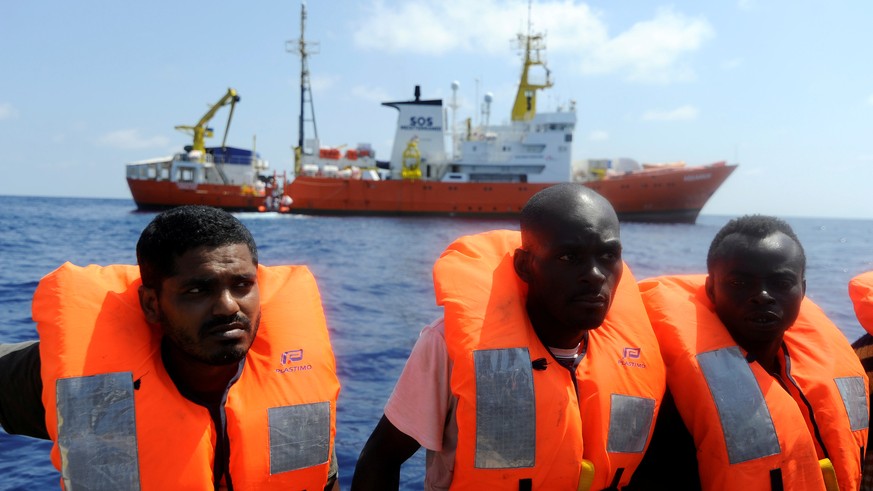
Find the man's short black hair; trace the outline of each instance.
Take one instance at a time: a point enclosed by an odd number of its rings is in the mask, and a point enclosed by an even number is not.
[[[527,247],[530,240],[544,232],[559,226],[556,221],[573,213],[583,205],[586,213],[608,213],[615,217],[614,208],[605,198],[592,189],[577,183],[560,183],[543,189],[533,195],[521,210],[519,221],[523,247]]]
[[[719,249],[721,245],[728,236],[736,234],[757,239],[762,239],[778,232],[782,232],[796,243],[800,250],[802,270],[805,273],[806,259],[803,247],[795,233],[788,223],[776,217],[756,214],[757,215],[747,215],[730,220],[715,236],[710,246],[707,257],[707,271],[712,271],[715,261],[721,257]]]
[[[213,248],[227,245],[244,244],[249,248],[255,266],[258,262],[256,245],[249,230],[233,215],[221,209],[205,206],[194,205],[174,208],[157,215],[142,232],[136,247],[137,260],[144,286],[159,289],[163,280],[175,274],[174,267],[176,258],[195,248],[203,246]]]

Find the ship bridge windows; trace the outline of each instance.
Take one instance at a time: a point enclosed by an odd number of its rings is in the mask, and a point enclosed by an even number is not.
[[[194,170],[189,168],[178,168],[177,179],[178,182],[194,182],[195,174]]]
[[[443,179],[444,182],[468,182],[469,180],[467,174],[461,173],[450,172],[445,175]]]
[[[572,125],[564,123],[551,123],[544,125],[544,131],[555,132],[563,132],[572,131]]]
[[[172,180],[178,182],[189,183],[196,182],[198,176],[197,165],[187,164],[181,164],[177,163],[172,172]]]
[[[127,178],[139,180],[169,180],[169,166],[165,163],[145,163],[143,164],[128,164],[126,168]]]
[[[526,182],[527,175],[525,176],[514,174],[494,174],[478,173],[469,175],[469,182],[500,182],[511,183]]]
[[[141,180],[146,179],[154,179],[155,169],[154,171],[154,166],[144,165],[127,165],[127,178],[132,179],[137,179]]]

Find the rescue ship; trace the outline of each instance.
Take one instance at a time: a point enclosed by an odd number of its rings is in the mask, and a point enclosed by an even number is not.
[[[537,112],[537,92],[553,86],[550,74],[541,55],[545,47],[543,34],[518,34],[524,62],[509,124],[491,125],[488,119],[492,97],[486,93],[483,123],[474,128],[469,119],[458,129],[454,123],[448,129],[442,99],[422,99],[418,85],[411,100],[381,104],[398,110],[398,121],[390,161],[377,161],[370,144],[351,149],[322,147],[314,130],[315,138],[304,139],[304,123],[315,121],[309,82],[307,43],[303,36],[306,14],[305,5],[301,9],[301,36],[296,50],[301,58],[299,137],[295,152],[295,178],[285,185],[284,193],[292,198],[291,213],[304,214],[365,215],[421,215],[505,217],[515,216],[535,192],[556,183],[573,182],[595,189],[612,203],[622,221],[694,223],[705,204],[737,166],[721,162],[690,167],[681,162],[662,165],[641,165],[630,159],[591,159],[573,163],[571,152],[577,113],[573,102],[552,112]],[[458,83],[453,83],[452,103],[447,104],[455,118]],[[530,76],[533,69],[545,73],[544,79]],[[307,102],[312,115],[307,119],[304,110]]]
[[[254,151],[225,145],[235,105],[241,99],[235,89],[229,88],[222,98],[210,108],[197,124],[191,126],[181,125],[175,128],[193,135],[193,143],[174,155],[126,164],[126,177],[135,204],[139,210],[156,210],[175,206],[196,204],[218,207],[234,211],[256,211],[268,205],[272,208],[281,207],[281,187],[276,177],[267,174],[268,163]],[[207,126],[219,109],[226,105],[230,106],[227,124],[222,145],[217,147],[205,147],[205,138],[213,136],[213,130]]]

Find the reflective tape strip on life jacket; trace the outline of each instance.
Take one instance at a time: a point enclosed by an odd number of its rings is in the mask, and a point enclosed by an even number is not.
[[[856,431],[868,428],[869,418],[864,380],[862,377],[842,377],[834,379],[840,394],[848,416],[851,430]]]
[[[134,405],[134,387],[132,375],[129,371],[96,375],[58,379],[56,383],[58,428],[58,448],[65,457],[61,472],[66,489],[109,489],[140,490],[140,483]]]
[[[485,469],[533,467],[535,463],[536,437],[536,415],[532,368],[528,348],[474,350],[476,390],[476,436],[475,467]]]
[[[135,429],[132,375],[128,372],[62,379],[57,380],[59,446],[63,454],[68,456],[62,473],[68,489],[83,487],[87,489],[139,489],[139,470]],[[270,434],[270,473],[274,474],[302,469],[328,462],[330,449],[330,403],[326,401],[302,405],[268,408]]]
[[[611,394],[610,415],[607,446],[607,452],[626,453],[642,453],[645,447],[654,416],[655,400],[650,398],[631,396],[619,394]]]
[[[779,442],[771,415],[760,388],[745,358],[737,346],[725,348],[698,354],[697,359],[716,405],[727,449],[730,464],[735,464],[781,453]]]
[[[270,439],[270,474],[277,474],[323,464],[328,461],[330,452],[330,402],[320,402],[290,406],[268,408]]]

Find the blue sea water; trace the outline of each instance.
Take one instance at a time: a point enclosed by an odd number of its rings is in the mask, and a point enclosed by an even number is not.
[[[431,218],[313,217],[289,215],[242,213],[237,215],[251,230],[257,242],[262,264],[307,264],[314,273],[321,289],[342,386],[338,414],[337,451],[342,489],[348,489],[357,456],[377,420],[421,328],[441,313],[434,302],[431,269],[440,252],[457,236],[498,228],[518,229],[515,221]],[[136,212],[131,200],[16,197],[0,196],[0,342],[6,343],[37,339],[30,311],[30,300],[40,278],[68,260],[76,264],[135,263],[134,247],[140,232],[155,214]],[[852,341],[863,333],[854,316],[845,288],[850,277],[873,268],[873,221],[809,218],[787,218],[802,241],[808,255],[807,292]],[[622,224],[624,257],[638,279],[661,274],[704,272],[707,247],[715,232],[732,217],[703,215],[695,225]],[[49,461],[50,443],[0,432],[0,489],[57,489],[59,475]],[[422,450],[403,468],[401,489],[422,489],[424,459]]]

